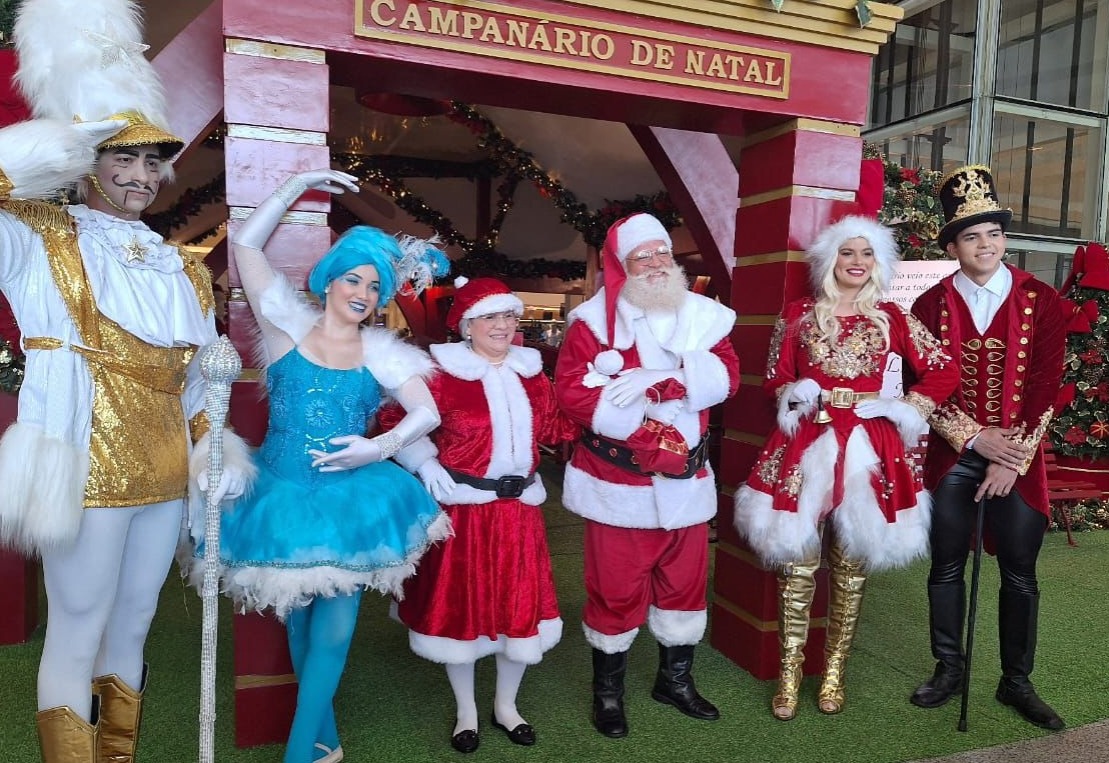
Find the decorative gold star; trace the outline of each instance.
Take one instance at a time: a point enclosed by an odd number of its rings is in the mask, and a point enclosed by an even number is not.
[[[123,246],[126,253],[126,260],[128,264],[136,262],[145,263],[145,259],[147,251],[147,247],[138,242],[134,236],[131,241]]]

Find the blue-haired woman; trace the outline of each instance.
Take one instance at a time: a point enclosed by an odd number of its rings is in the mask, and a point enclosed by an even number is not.
[[[439,425],[440,417],[424,380],[433,367],[426,353],[365,322],[401,289],[421,289],[448,268],[446,257],[428,241],[394,236],[363,225],[347,231],[313,268],[307,284],[323,307],[312,305],[266,262],[262,250],[285,212],[307,188],[336,193],[358,190],[353,177],[333,170],[313,170],[293,176],[256,209],[233,238],[233,250],[241,281],[260,329],[258,348],[266,373],[269,408],[269,428],[256,457],[259,474],[252,493],[223,515],[220,546],[224,589],[241,609],[272,610],[286,623],[293,665],[299,682],[297,706],[284,758],[285,763],[335,762],[342,759],[332,700],[343,672],[363,589],[398,595],[428,545],[449,535],[449,521],[418,480],[388,459],[400,449]],[[384,394],[396,399],[406,412],[391,432],[370,438],[364,436]]]

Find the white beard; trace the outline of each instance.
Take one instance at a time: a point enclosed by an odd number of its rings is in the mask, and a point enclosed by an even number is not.
[[[685,273],[681,266],[675,263],[668,267],[660,269],[668,274],[667,278],[657,283],[652,283],[646,279],[651,274],[645,273],[635,276],[629,276],[622,288],[621,296],[631,304],[647,312],[677,311],[682,305],[688,292],[688,286]]]

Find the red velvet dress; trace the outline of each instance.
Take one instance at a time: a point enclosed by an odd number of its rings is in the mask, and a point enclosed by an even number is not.
[[[494,492],[459,483],[441,505],[452,521],[455,536],[426,552],[414,577],[407,579],[397,613],[409,629],[412,650],[430,660],[446,663],[467,663],[497,651],[516,661],[534,665],[559,640],[562,628],[540,503],[547,497],[539,475],[519,498],[497,498]],[[535,472],[539,462],[538,443],[553,445],[575,439],[579,429],[557,410],[551,381],[542,373],[539,352],[514,346],[503,366],[494,367],[461,344],[435,345],[430,350],[442,370],[428,382],[443,422],[430,436],[432,444],[414,460],[436,453],[442,466],[478,478],[497,478],[511,474],[527,476]],[[382,423],[391,425],[391,412]]]
[[[864,419],[857,416],[854,407],[836,407],[825,404],[831,423],[815,423],[813,410],[801,415],[793,437],[776,427],[736,497],[736,526],[766,563],[779,564],[806,559],[820,552],[819,524],[830,516],[849,558],[864,561],[871,570],[904,565],[927,552],[929,502],[918,471],[894,422],[884,417]],[[839,317],[841,331],[833,341],[819,340],[811,314],[814,300],[807,298],[788,304],[776,324],[764,389],[780,398],[794,382],[807,378],[816,381],[825,392],[841,387],[857,393],[879,393],[890,352],[899,354],[918,379],[902,399],[926,419],[933,408],[951,394],[959,373],[937,340],[917,321],[892,303],[878,303],[889,320],[890,346],[884,349],[880,329],[866,316]]]

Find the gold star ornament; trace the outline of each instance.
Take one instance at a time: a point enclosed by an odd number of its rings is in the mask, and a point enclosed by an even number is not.
[[[126,260],[128,264],[138,262],[144,264],[147,252],[147,247],[138,242],[137,238],[132,238],[132,240],[123,247],[126,252]]]

